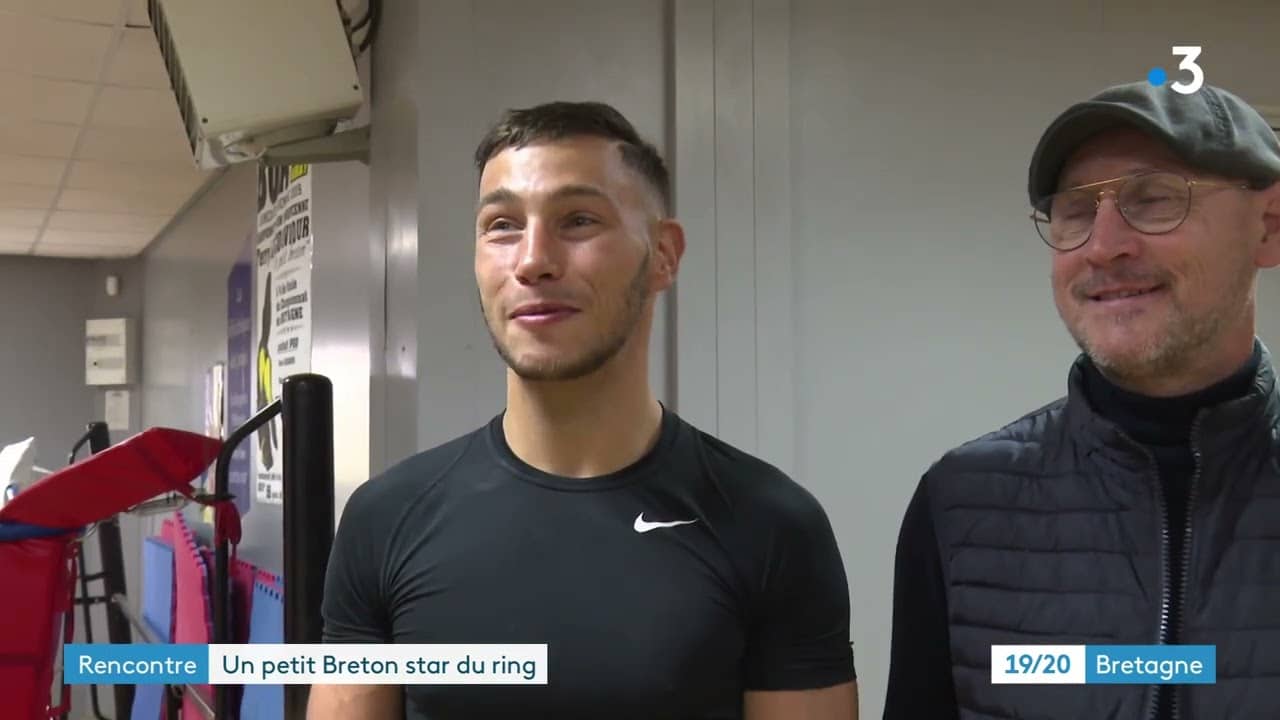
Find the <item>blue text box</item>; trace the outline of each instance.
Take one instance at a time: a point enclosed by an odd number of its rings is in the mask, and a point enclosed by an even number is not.
[[[101,685],[128,684],[201,684],[208,682],[209,645],[199,644],[65,644],[64,649],[64,683],[68,685],[88,684]]]
[[[1211,645],[1111,645],[1111,646],[1086,646],[1086,684],[1212,684],[1216,682],[1216,647]]]

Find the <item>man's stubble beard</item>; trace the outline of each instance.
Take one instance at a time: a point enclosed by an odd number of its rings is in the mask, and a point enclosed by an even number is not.
[[[521,379],[531,381],[567,381],[582,378],[598,371],[620,352],[636,331],[644,311],[648,293],[648,273],[652,251],[648,247],[641,263],[625,291],[620,312],[612,326],[605,329],[606,334],[598,338],[598,342],[593,342],[585,354],[561,361],[556,359],[533,362],[522,362],[500,341],[491,321],[481,302],[485,323],[495,349],[508,367]]]

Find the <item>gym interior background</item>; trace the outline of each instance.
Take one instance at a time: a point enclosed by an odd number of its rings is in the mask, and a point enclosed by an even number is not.
[[[600,99],[613,103],[664,151],[674,170],[678,208],[690,242],[677,287],[663,302],[653,344],[653,381],[661,399],[695,424],[780,466],[817,495],[833,521],[848,569],[863,717],[880,716],[887,671],[893,553],[900,516],[920,475],[943,451],[1059,396],[1075,349],[1056,317],[1048,287],[1049,257],[1026,216],[1025,167],[1040,130],[1066,104],[1110,84],[1142,79],[1153,65],[1176,69],[1171,45],[1199,44],[1207,81],[1231,89],[1280,120],[1280,5],[1266,0],[1191,2],[995,0],[979,5],[864,0],[384,0],[379,35],[357,64],[367,100],[354,122],[371,128],[370,160],[313,165],[313,370],[334,380],[338,512],[354,487],[393,462],[474,428],[502,409],[504,372],[477,313],[471,266],[475,177],[470,155],[486,124],[502,109],[556,99]],[[84,384],[84,320],[126,316],[137,322],[141,363],[127,428],[113,428],[115,441],[151,426],[203,428],[205,370],[227,356],[227,274],[253,230],[257,173],[252,163],[195,171],[141,0],[3,1],[0,6],[0,324],[0,445],[34,434],[40,466],[59,467],[86,422],[104,413],[104,390]],[[242,556],[268,566],[280,563],[278,506],[259,506],[247,516]],[[1261,338],[1280,347],[1280,281],[1264,274],[1259,293]],[[136,588],[140,537],[156,531],[150,518],[124,519],[130,587]],[[365,0],[343,0],[352,17],[363,13]],[[116,296],[103,292],[108,274],[120,281]]]

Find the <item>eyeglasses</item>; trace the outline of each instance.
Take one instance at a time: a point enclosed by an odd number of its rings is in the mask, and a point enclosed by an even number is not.
[[[1178,228],[1188,215],[1193,187],[1252,189],[1250,185],[1191,180],[1172,172],[1149,172],[1097,182],[1051,194],[1037,202],[1031,217],[1041,238],[1049,247],[1061,251],[1069,251],[1083,246],[1091,237],[1097,212],[1104,194],[1114,191],[1116,205],[1127,224],[1137,231],[1151,235],[1166,234]]]

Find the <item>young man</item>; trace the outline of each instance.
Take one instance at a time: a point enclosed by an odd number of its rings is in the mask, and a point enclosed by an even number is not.
[[[1257,271],[1280,264],[1280,144],[1263,118],[1236,96],[1208,85],[1190,96],[1141,83],[1114,87],[1065,111],[1045,132],[1031,160],[1029,192],[1040,236],[1050,248],[1054,299],[1067,329],[1083,351],[1070,370],[1067,397],[948,453],[925,474],[905,514],[898,545],[891,668],[885,719],[1057,718],[1274,719],[1280,670],[1280,441],[1280,401],[1271,358],[1254,334]],[[1216,645],[1216,684],[1172,686],[1158,683],[1072,686],[993,684],[992,645],[1146,645],[1159,644]]]
[[[475,153],[480,176],[475,232],[475,272],[483,315],[497,350],[508,366],[506,410],[481,429],[403,462],[357,490],[344,511],[330,564],[324,606],[326,641],[377,643],[547,643],[547,686],[314,687],[308,716],[316,720],[359,718],[746,718],[750,720],[852,720],[857,715],[846,574],[827,516],[813,496],[774,467],[692,428],[656,400],[648,385],[648,348],[655,296],[673,285],[686,240],[671,216],[668,173],[658,153],[611,107],[593,103],[553,103],[505,114]]]

